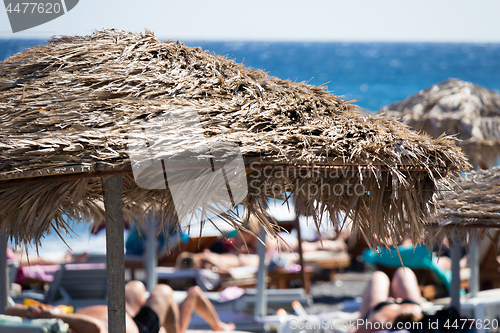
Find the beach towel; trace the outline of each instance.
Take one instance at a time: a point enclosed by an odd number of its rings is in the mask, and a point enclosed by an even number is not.
[[[392,267],[402,267],[401,259],[405,267],[431,270],[439,280],[447,289],[449,292],[451,280],[451,271],[448,271],[442,268],[438,265],[436,256],[432,256],[431,252],[424,245],[417,245],[414,249],[412,245],[398,245],[401,261],[395,248],[378,248],[379,255],[369,249],[365,250],[362,256],[362,260],[374,269],[376,264]]]

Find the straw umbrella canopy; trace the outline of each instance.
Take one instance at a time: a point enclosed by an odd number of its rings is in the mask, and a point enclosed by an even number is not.
[[[359,232],[373,244],[384,243],[386,238],[397,238],[404,225],[409,222],[415,241],[422,239],[425,218],[433,208],[433,197],[439,179],[470,167],[463,154],[452,139],[444,137],[436,139],[410,131],[407,126],[388,118],[363,116],[353,104],[318,87],[275,78],[260,70],[248,68],[229,59],[175,42],[160,42],[149,30],[142,34],[113,30],[103,30],[84,37],[60,37],[49,40],[47,44],[13,56],[0,63],[0,192],[1,230],[18,241],[38,242],[45,232],[64,232],[68,227],[62,216],[78,219],[99,220],[103,215],[102,178],[122,173],[124,208],[131,214],[140,214],[156,206],[163,223],[181,227],[171,193],[165,190],[140,188],[133,174],[134,164],[127,149],[128,137],[146,128],[156,141],[170,139],[178,143],[164,152],[163,160],[174,159],[178,164],[169,165],[177,178],[167,180],[169,185],[197,175],[200,161],[205,162],[209,153],[202,145],[203,141],[236,145],[244,159],[249,193],[240,202],[248,211],[260,217],[263,225],[272,236],[276,229],[264,217],[267,199],[277,197],[286,200],[290,194],[307,198],[305,212],[320,221],[323,212],[328,211],[333,224],[339,225],[345,215],[352,219],[355,233]],[[194,110],[202,127],[187,126],[183,115]],[[229,223],[240,224],[237,210],[222,214]],[[159,127],[148,128],[150,119],[171,117]],[[211,206],[223,204],[226,199],[211,196]],[[182,141],[183,134],[200,139]],[[194,208],[199,203],[195,197],[190,204]]]
[[[466,235],[476,228],[500,228],[500,167],[494,167],[487,170],[480,170],[467,173],[462,177],[458,177],[452,181],[449,189],[441,191],[437,201],[438,208],[433,218],[431,228],[440,230],[435,236],[443,237],[448,233],[458,232],[462,239],[466,239]],[[461,228],[454,228],[459,225]]]
[[[446,190],[440,192],[437,203],[438,209],[432,219],[428,229],[431,235],[430,244],[434,241],[441,245],[445,236],[451,241],[453,254],[452,259],[452,296],[451,303],[456,309],[460,307],[459,287],[460,283],[460,256],[459,241],[464,241],[469,244],[470,285],[469,290],[472,298],[476,297],[479,290],[479,251],[477,241],[477,228],[500,228],[500,167],[494,167],[487,170],[479,170],[467,173],[462,177],[458,177],[450,181],[451,186]],[[488,230],[483,230],[481,238],[487,237],[494,241]]]
[[[456,79],[449,79],[411,96],[400,102],[396,102],[380,110],[387,115],[401,118],[401,121],[418,131],[423,131],[435,138],[443,134],[453,135],[462,140],[461,146],[468,156],[471,163],[477,168],[486,168],[496,165],[496,159],[500,154],[500,95],[483,87]]]

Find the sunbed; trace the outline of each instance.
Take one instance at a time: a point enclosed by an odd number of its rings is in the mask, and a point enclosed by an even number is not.
[[[57,305],[62,304],[72,306],[77,309],[92,305],[102,304],[106,304],[107,300],[107,272],[105,264],[63,264],[60,269],[56,272],[54,279],[47,293],[45,294],[27,291],[17,296],[15,300],[19,303],[24,298],[31,298],[46,304]]]
[[[43,333],[47,332],[54,333],[64,333],[68,332],[69,326],[60,320],[56,319],[25,319],[18,317],[14,316],[0,315],[0,325],[2,333]]]

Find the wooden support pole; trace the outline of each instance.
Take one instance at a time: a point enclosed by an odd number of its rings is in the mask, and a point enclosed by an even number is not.
[[[158,260],[157,257],[157,245],[156,241],[157,237],[157,231],[156,216],[152,210],[148,213],[147,224],[147,231],[146,252],[145,250],[146,258],[146,287],[149,292],[157,285],[157,280],[156,269]],[[165,236],[168,237],[168,235]]]
[[[452,241],[453,245],[451,249],[452,269],[452,277],[450,287],[451,304],[450,305],[458,311],[460,311],[460,260],[461,258],[460,243],[458,240],[456,233]]]
[[[473,230],[469,243],[470,243],[469,254],[469,264],[471,273],[470,280],[469,289],[470,297],[476,297],[479,290],[479,252],[478,245],[477,230]]]
[[[8,280],[7,253],[6,255],[7,247],[7,242],[8,238],[6,234],[0,234],[0,274],[1,272],[0,281],[0,313],[3,313],[5,308],[8,304],[9,291]]]
[[[125,324],[126,319],[125,312],[125,291],[124,256],[124,233],[123,210],[122,191],[123,193],[122,174],[107,178],[103,178],[104,201],[106,212],[106,256],[108,280],[107,279],[108,301],[108,333],[122,333],[126,331]]]
[[[266,291],[267,287],[266,283],[267,277],[266,252],[266,246],[259,241],[257,243],[257,253],[259,257],[259,268],[257,274],[257,298],[254,310],[254,317],[263,317],[267,315],[267,296]],[[260,237],[264,242],[266,238],[266,233],[265,229],[261,225],[260,230]]]
[[[295,227],[297,228],[298,247],[299,257],[299,263],[301,267],[301,273],[300,275],[302,283],[302,286],[305,290],[306,294],[310,294],[310,287],[308,283],[308,280],[306,276],[306,272],[304,260],[303,256],[302,241],[301,231],[300,227],[299,218],[299,214],[296,213]]]

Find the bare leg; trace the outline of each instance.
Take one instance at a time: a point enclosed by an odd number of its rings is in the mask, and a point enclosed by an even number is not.
[[[145,295],[146,289],[143,283],[139,281],[129,281],[125,286],[126,311],[133,319],[137,315],[141,308],[145,303],[147,299],[146,299]]]
[[[327,240],[311,242],[302,242],[302,247],[304,252],[321,251],[321,250],[338,252],[345,251],[347,250],[347,246],[345,242],[341,239],[337,240]]]
[[[389,294],[390,281],[387,275],[381,271],[377,271],[373,273],[372,277],[368,283],[362,295],[362,301],[360,305],[360,317],[364,319],[371,309],[379,303],[382,302],[387,301]]]
[[[163,326],[168,333],[178,333],[182,332],[180,329],[179,312],[179,308],[173,297],[172,289],[166,285],[157,285],[151,292],[149,297],[144,305],[150,308],[155,311],[159,318],[160,322],[160,326]]]
[[[402,268],[398,268],[394,274],[391,286],[391,292],[393,297],[397,299],[405,299],[412,300],[422,305],[422,299],[420,291],[418,285],[417,279],[413,271],[406,267]]]
[[[207,322],[214,331],[231,331],[235,329],[235,325],[231,323],[229,324],[223,323],[218,316],[211,302],[208,300],[199,287],[196,286],[189,289],[187,298],[180,304],[180,331],[181,333],[186,331],[188,327],[194,311],[196,309],[197,313]]]

